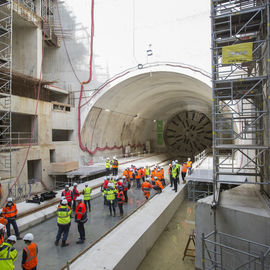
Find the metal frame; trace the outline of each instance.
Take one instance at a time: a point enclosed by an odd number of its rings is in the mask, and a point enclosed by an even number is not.
[[[12,90],[11,86],[12,82],[12,24],[13,20],[12,11],[12,0],[1,0],[0,3],[0,140],[0,172],[7,174],[10,180],[11,176],[11,137],[12,129],[11,106],[11,98]]]
[[[215,231],[214,231],[206,235],[202,234],[202,260],[203,270],[209,269],[232,270],[258,270],[269,269],[270,265],[270,246],[265,245],[252,241],[247,240],[239,237],[231,236],[231,235]],[[231,244],[232,243],[242,248],[240,249]]]

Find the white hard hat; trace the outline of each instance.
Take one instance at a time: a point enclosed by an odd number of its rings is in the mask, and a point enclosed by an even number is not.
[[[116,156],[114,156],[113,159],[116,159]]]
[[[109,183],[108,186],[109,187],[113,188],[113,183]]]
[[[148,177],[147,176],[146,181],[150,181],[150,178]]]
[[[154,178],[155,179],[157,179],[156,175]]]
[[[0,223],[0,230],[4,229],[5,227],[6,226]]]
[[[34,239],[34,237],[32,233],[27,233],[23,238],[23,240],[28,241],[33,241]]]
[[[72,185],[74,186],[77,186],[78,184],[76,182]]]
[[[88,186],[88,182],[87,183],[86,181],[85,186]]]
[[[175,161],[173,161],[172,164],[173,166],[176,165]]]
[[[108,156],[106,159],[109,160]]]
[[[7,240],[10,241],[17,242],[17,237],[14,235],[10,235]]]
[[[65,185],[65,188],[69,188],[69,185]]]
[[[12,202],[13,201],[11,197],[10,196],[7,200],[7,202]]]
[[[61,204],[66,205],[68,204],[67,200],[65,199],[63,199],[61,203]]]
[[[127,177],[123,176],[122,175],[122,179],[125,179]]]
[[[192,158],[188,158],[188,161],[192,160],[190,159]]]
[[[170,167],[172,164],[169,164]]]
[[[79,195],[76,199],[76,201],[82,201],[82,197],[80,196]]]
[[[175,160],[176,163],[178,163],[178,160]]]

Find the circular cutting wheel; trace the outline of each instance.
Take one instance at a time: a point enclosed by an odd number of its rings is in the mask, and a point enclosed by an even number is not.
[[[168,121],[164,131],[164,139],[167,146],[169,150],[180,156],[189,157],[193,156],[201,152],[212,145],[212,127],[211,122],[208,117],[204,114],[199,112],[193,111],[185,111],[179,113],[173,117]]]

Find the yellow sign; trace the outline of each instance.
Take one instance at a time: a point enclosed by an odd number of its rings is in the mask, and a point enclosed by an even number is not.
[[[251,61],[253,60],[252,56],[253,44],[252,42],[247,42],[249,43],[243,43],[234,45],[226,46],[222,47],[222,64],[226,64],[241,63]]]

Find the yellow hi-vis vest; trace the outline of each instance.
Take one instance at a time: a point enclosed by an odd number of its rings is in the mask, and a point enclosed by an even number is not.
[[[150,175],[150,169],[145,169],[145,175],[148,176]]]
[[[14,269],[14,265],[13,263],[17,258],[17,250],[10,244],[4,241],[0,247],[0,269],[3,270],[10,270]]]
[[[114,201],[116,197],[115,198],[115,193],[116,193],[118,192],[114,189],[115,190],[108,189],[110,190],[104,191],[104,192],[106,196],[106,200],[109,201]]]
[[[86,187],[83,191],[84,197],[85,202],[86,200],[90,200],[91,187],[90,189],[90,187]]]
[[[177,167],[176,165],[174,169],[173,166],[171,172],[173,178],[176,178],[177,176]]]
[[[109,168],[110,170],[110,161],[106,161],[106,168]]]
[[[70,223],[70,219],[71,211],[70,207],[67,205],[60,205],[57,210],[57,223],[61,225],[66,225]]]

